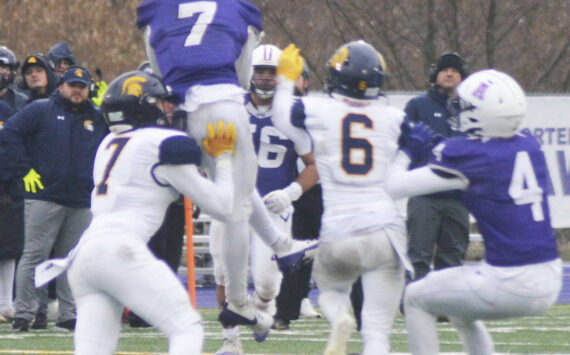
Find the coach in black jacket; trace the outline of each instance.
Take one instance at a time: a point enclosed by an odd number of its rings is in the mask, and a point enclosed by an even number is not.
[[[407,208],[408,253],[415,271],[415,280],[423,277],[430,271],[432,260],[434,269],[441,269],[462,264],[464,259],[469,240],[469,217],[468,212],[461,202],[458,190],[409,198]],[[436,134],[446,137],[460,134],[452,128],[453,117],[450,111],[450,100],[455,99],[455,89],[467,74],[466,66],[462,58],[457,53],[447,53],[442,55],[432,67],[429,75],[430,87],[427,93],[414,98],[409,101],[405,108],[406,115],[412,121],[425,123],[433,129]],[[413,161],[411,166],[415,168],[426,164],[429,154],[425,154],[425,160]]]
[[[5,123],[0,141],[5,157],[0,163],[0,180],[8,180],[14,176],[23,177],[26,185],[25,202],[25,241],[24,250],[16,275],[16,288],[15,317],[12,326],[14,330],[26,331],[36,311],[37,305],[37,291],[34,285],[34,268],[48,257],[52,248],[56,257],[63,257],[74,246],[90,221],[90,197],[93,186],[93,162],[99,144],[108,131],[100,110],[88,100],[90,74],[82,67],[71,67],[64,74],[58,88],[49,98],[35,101],[27,105]],[[57,291],[59,303],[59,312],[56,326],[70,330],[75,328],[75,305],[65,276],[57,280]]]

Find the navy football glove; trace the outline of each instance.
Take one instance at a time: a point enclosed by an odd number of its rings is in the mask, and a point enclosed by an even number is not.
[[[399,141],[400,149],[405,152],[412,161],[421,161],[426,159],[429,155],[433,146],[433,141],[435,134],[433,130],[427,125],[422,122],[414,123],[406,119],[402,125],[402,132]]]

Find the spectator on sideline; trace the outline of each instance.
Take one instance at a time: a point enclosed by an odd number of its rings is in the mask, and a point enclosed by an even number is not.
[[[423,278],[430,270],[432,262],[435,270],[462,265],[469,242],[469,213],[462,203],[459,191],[445,191],[432,194],[411,197],[407,203],[407,213],[408,255],[415,271],[414,281]],[[455,99],[456,95],[455,90],[468,73],[464,60],[456,53],[444,53],[432,67],[429,74],[430,87],[426,93],[410,100],[404,110],[408,118],[414,122],[422,122],[429,126],[435,133],[444,137],[451,137],[461,134],[452,128],[452,115],[449,109],[450,101]],[[423,158],[412,162],[411,168],[415,168],[426,164],[428,153]],[[407,272],[407,282],[411,281],[411,275]]]
[[[14,80],[20,65],[15,54],[7,47],[3,46],[0,46],[0,100],[6,103],[10,108],[12,113],[16,112],[25,105],[28,99],[25,95],[13,88]]]
[[[52,248],[56,257],[64,256],[75,246],[81,234],[89,224],[91,217],[89,209],[91,191],[93,187],[93,162],[97,147],[108,131],[100,111],[88,99],[89,72],[80,67],[70,67],[65,73],[57,90],[46,100],[37,100],[27,105],[7,121],[3,129],[1,142],[7,157],[0,171],[9,177],[23,177],[26,186],[25,203],[25,236],[24,251],[16,272],[16,292],[15,313],[12,330],[26,331],[37,310],[38,292],[33,283],[34,267],[49,257]],[[75,325],[75,305],[65,276],[56,281],[59,309],[56,327],[73,330]],[[44,59],[28,57],[24,71],[41,67],[34,63],[44,63]]]
[[[0,322],[11,321],[14,315],[13,302],[13,287],[17,260],[21,257],[24,241],[24,185],[21,179],[16,178],[10,181],[0,182]],[[4,124],[12,114],[19,110],[27,102],[27,97],[11,87],[20,64],[14,53],[8,48],[0,45],[0,135]]]
[[[13,179],[9,181],[0,181],[0,323],[11,321],[14,315],[13,302],[13,291],[16,263],[22,253],[24,241],[24,219],[23,196],[23,183],[21,179]],[[11,116],[12,112],[8,104],[1,100],[0,101],[0,131],[1,136],[2,124]]]
[[[62,76],[66,69],[73,65],[77,65],[78,64],[70,46],[66,41],[59,41],[51,47],[45,57],[48,59],[54,72],[58,79]],[[31,325],[32,329],[47,329],[47,322],[48,304],[49,300],[55,298],[55,283],[53,282],[39,290],[39,306],[34,321]],[[53,257],[53,250],[50,256]]]
[[[54,69],[55,74],[59,77],[71,66],[78,64],[70,46],[66,41],[59,41],[51,47],[46,55],[52,65]]]
[[[37,54],[26,57],[21,67],[21,72],[23,79],[21,89],[26,93],[28,93],[28,103],[38,99],[49,97],[53,91],[57,88],[59,79],[54,72],[48,59],[41,54]]]
[[[27,97],[24,105],[32,101],[48,97],[56,87],[58,78],[54,73],[51,65],[47,59],[41,55],[27,57],[21,69],[23,87],[28,90],[20,91],[14,90],[14,93],[22,98]],[[39,305],[37,313],[34,318],[33,329],[43,329],[47,328],[48,296],[48,288],[47,286],[39,290]],[[16,188],[16,184],[22,191],[18,195],[23,197],[23,183],[13,183]],[[31,95],[30,97],[24,95],[24,91]],[[22,201],[22,211],[24,209]],[[53,285],[48,286],[53,287]]]

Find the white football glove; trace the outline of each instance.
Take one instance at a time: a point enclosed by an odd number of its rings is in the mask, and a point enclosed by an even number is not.
[[[266,206],[272,213],[279,214],[283,212],[292,202],[297,200],[303,193],[302,188],[297,182],[290,183],[290,185],[283,189],[273,191],[268,194],[264,196],[263,201]]]

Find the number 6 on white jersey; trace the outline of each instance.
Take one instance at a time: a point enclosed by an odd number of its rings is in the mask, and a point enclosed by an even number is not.
[[[178,18],[180,19],[192,17],[194,14],[199,13],[198,18],[195,23],[185,41],[184,47],[196,46],[200,44],[208,26],[212,22],[217,9],[217,2],[202,1],[198,1],[200,2],[184,3],[179,5]]]

